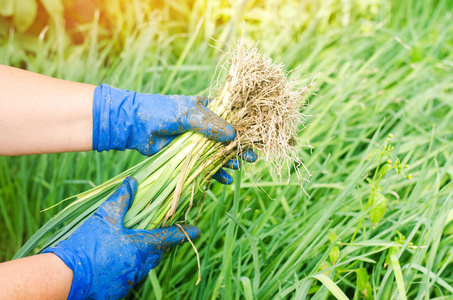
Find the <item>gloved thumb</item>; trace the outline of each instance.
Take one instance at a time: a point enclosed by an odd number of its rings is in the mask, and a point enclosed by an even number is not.
[[[190,111],[185,120],[186,129],[201,133],[206,137],[213,140],[220,142],[229,142],[233,141],[236,135],[235,130],[230,124],[210,110],[199,102],[196,104],[196,108]]]
[[[122,225],[125,215],[134,199],[137,189],[137,182],[135,178],[131,177],[126,177],[122,184],[99,208],[96,213],[101,216],[108,219],[112,224],[117,225]]]
[[[161,250],[165,250],[188,241],[186,236],[184,232],[187,234],[191,240],[197,238],[201,232],[199,228],[195,226],[189,225],[181,225],[184,231],[182,231],[180,227],[173,225],[174,226],[151,230],[147,236],[148,243],[154,245],[159,244]]]

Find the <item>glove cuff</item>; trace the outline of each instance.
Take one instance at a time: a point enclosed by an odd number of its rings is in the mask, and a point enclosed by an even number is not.
[[[45,249],[41,254],[48,253],[53,253],[59,257],[73,272],[73,279],[69,295],[67,300],[80,299],[85,299],[89,297],[91,287],[91,283],[93,271],[90,264],[86,264],[82,262],[81,257],[85,257],[83,253],[78,253],[79,251],[74,252],[66,251],[58,246]]]
[[[93,97],[93,106],[92,110],[93,122],[92,143],[93,150],[96,150],[101,151],[103,150],[98,150],[99,148],[100,122],[100,117],[101,105],[103,101],[100,100],[104,97],[102,97],[102,88],[103,84],[95,89]]]
[[[95,89],[93,100],[93,137],[92,141],[93,149],[99,152],[113,150],[125,150],[128,146],[129,137],[132,133],[134,121],[132,117],[134,112],[134,100],[137,93],[125,90],[114,88],[106,84],[102,84]]]

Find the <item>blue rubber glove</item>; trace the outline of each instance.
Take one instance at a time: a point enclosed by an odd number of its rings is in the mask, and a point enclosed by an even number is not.
[[[45,249],[43,253],[55,253],[74,273],[73,282],[68,299],[119,299],[124,297],[134,285],[147,275],[150,270],[159,264],[163,252],[174,246],[187,241],[186,237],[179,227],[175,226],[148,231],[144,230],[133,230],[125,228],[123,224],[124,217],[132,202],[137,189],[137,184],[135,178],[127,177],[123,183],[98,209],[92,216],[88,219],[66,240],[61,242],[55,247]],[[199,227],[183,225],[184,229],[191,239],[198,237],[200,233]]]
[[[97,151],[135,149],[142,154],[149,156],[154,154],[171,142],[176,136],[190,130],[198,132],[208,138],[221,142],[231,142],[236,137],[234,128],[203,105],[207,98],[200,97],[169,96],[154,94],[143,94],[115,88],[103,84],[95,89],[93,103],[93,149]]]
[[[225,184],[230,184],[234,181],[233,180],[232,176],[222,169],[220,169],[213,175],[212,179],[213,178],[219,182]],[[257,157],[255,153],[251,150],[246,150],[245,152],[240,155],[241,159],[247,162],[251,162],[252,163],[256,161]],[[235,170],[239,169],[241,164],[238,158],[237,158],[227,161],[227,162],[224,166],[224,167]]]
[[[93,101],[93,149],[99,151],[135,149],[142,154],[149,156],[154,154],[166,146],[178,135],[190,130],[198,132],[208,138],[221,142],[231,142],[235,137],[235,130],[230,124],[205,107],[208,99],[203,97],[169,96],[154,94],[143,94],[110,87],[104,83],[95,89]],[[221,183],[231,184],[233,179],[225,170],[221,169],[212,177]],[[253,151],[248,151],[240,157],[247,162],[254,162],[257,158]],[[227,163],[225,167],[233,169],[239,169],[239,162],[236,158]]]

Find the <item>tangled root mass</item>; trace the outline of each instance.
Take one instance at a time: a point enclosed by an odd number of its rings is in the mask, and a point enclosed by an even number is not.
[[[283,65],[274,63],[271,58],[265,56],[259,52],[256,43],[248,44],[243,38],[233,46],[229,46],[229,50],[226,54],[227,62],[221,68],[229,70],[226,80],[216,97],[228,97],[228,99],[216,99],[227,103],[225,113],[221,115],[235,127],[237,135],[236,141],[238,153],[251,148],[259,151],[266,162],[270,162],[272,175],[282,178],[282,173],[286,168],[289,174],[293,166],[299,179],[308,179],[310,174],[305,167],[298,154],[298,148],[303,144],[299,142],[299,131],[305,129],[305,115],[301,112],[305,107],[305,96],[309,86],[303,85],[301,79],[290,72],[286,72]],[[300,173],[300,166],[309,174],[304,178]]]

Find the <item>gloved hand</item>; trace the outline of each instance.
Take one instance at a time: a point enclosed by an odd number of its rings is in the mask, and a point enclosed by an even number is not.
[[[143,94],[110,87],[104,83],[95,89],[93,101],[93,149],[97,151],[135,149],[142,154],[149,156],[154,154],[166,146],[178,135],[190,130],[198,132],[208,138],[221,142],[229,142],[235,139],[235,130],[231,125],[204,106],[206,98],[200,97],[170,96],[151,94]],[[220,170],[212,177],[222,183],[231,184],[232,178],[225,170]],[[241,156],[247,161],[252,162],[256,161],[256,156],[251,150]],[[238,169],[239,165],[238,159],[228,162],[226,167]]]
[[[123,183],[98,209],[92,216],[88,219],[66,240],[61,242],[55,247],[45,249],[43,253],[54,252],[74,273],[73,282],[68,299],[119,299],[124,297],[134,285],[147,275],[150,270],[159,264],[163,252],[169,248],[187,241],[186,237],[179,227],[175,226],[148,231],[144,230],[133,230],[125,228],[123,224],[124,217],[134,198],[137,188],[136,180],[129,176]],[[199,227],[183,225],[184,229],[191,239],[198,237],[200,233]]]
[[[142,154],[149,156],[154,154],[171,142],[176,136],[187,131],[192,130],[201,133],[208,138],[221,142],[231,142],[235,137],[235,131],[233,127],[204,106],[205,97],[170,96],[154,94],[143,94],[111,87],[103,83],[95,89],[93,104],[93,147],[96,151],[135,149]]]

